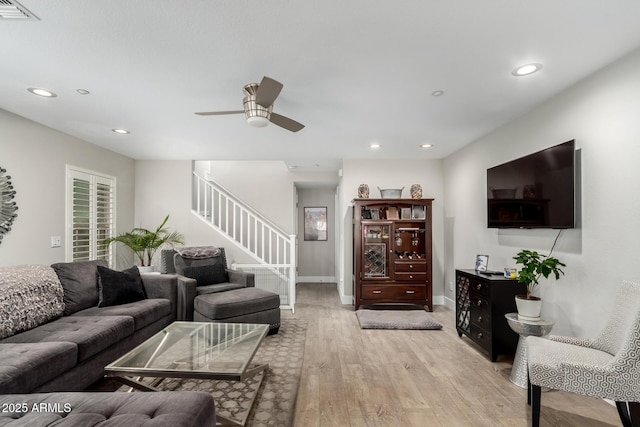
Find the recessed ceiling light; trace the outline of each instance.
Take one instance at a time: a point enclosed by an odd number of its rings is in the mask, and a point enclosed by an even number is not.
[[[77,92],[82,95],[87,95],[91,93],[88,90],[84,89],[77,89]]]
[[[129,134],[130,132],[129,130],[117,128],[116,129],[112,129],[112,131],[118,134]]]
[[[437,90],[432,92],[432,96],[438,97],[443,95],[445,92],[442,90]]]
[[[381,146],[380,144],[376,143],[372,143],[371,145],[370,143],[370,148],[375,149],[380,148]]]
[[[542,68],[542,64],[536,63],[529,63],[531,64],[526,64],[518,67],[511,72],[515,76],[524,76],[532,74],[538,71]]]
[[[425,144],[421,144],[420,147],[423,148],[432,148],[433,146],[433,144],[428,144],[429,143]]]
[[[289,164],[288,169],[293,170],[293,169],[297,169],[298,166],[296,165],[290,165]]]
[[[40,88],[28,88],[27,90],[33,94],[44,97],[55,97],[58,96],[54,93],[48,90]]]

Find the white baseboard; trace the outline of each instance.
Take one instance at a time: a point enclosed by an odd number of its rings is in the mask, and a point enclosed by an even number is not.
[[[350,295],[340,295],[341,303],[344,305],[354,305],[355,301],[354,300],[354,296]]]
[[[438,305],[443,305],[452,310],[455,310],[455,302],[451,299],[447,297],[442,296],[442,303]]]
[[[334,276],[298,276],[296,280],[299,283],[336,283],[336,277]]]

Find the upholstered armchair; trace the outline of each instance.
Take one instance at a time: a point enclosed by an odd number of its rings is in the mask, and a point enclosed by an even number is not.
[[[551,336],[547,339],[533,336],[526,338],[529,380],[528,402],[531,406],[533,427],[539,426],[541,395],[541,387],[576,393],[615,401],[623,426],[628,427],[640,425],[640,420],[631,418],[637,415],[640,398],[640,284],[624,281],[620,287],[616,297],[614,309],[604,328],[596,337],[591,339]]]
[[[182,255],[173,249],[161,250],[161,273],[177,274],[185,278],[179,282],[178,291],[178,320],[193,320],[195,298],[199,295],[214,293],[255,286],[255,277],[253,273],[243,272],[227,268],[225,248],[199,247],[181,249]]]

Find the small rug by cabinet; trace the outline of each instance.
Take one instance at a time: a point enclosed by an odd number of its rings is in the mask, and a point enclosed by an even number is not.
[[[292,425],[298,388],[302,367],[306,337],[307,323],[301,319],[283,319],[278,334],[266,336],[254,357],[253,363],[258,364],[268,363],[269,367],[265,372],[241,382],[210,380],[167,378],[156,388],[167,391],[189,390],[210,392],[216,401],[216,413],[241,422],[246,419],[245,427],[286,426]],[[266,375],[261,385],[259,380],[262,375]],[[122,386],[121,392],[130,388]],[[255,395],[255,403],[250,407]]]
[[[423,310],[384,310],[358,309],[356,313],[361,329],[410,329],[419,330],[442,329],[442,325],[433,319],[428,313]]]

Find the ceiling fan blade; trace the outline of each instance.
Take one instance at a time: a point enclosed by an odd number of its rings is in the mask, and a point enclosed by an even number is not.
[[[204,112],[195,112],[196,115],[205,116],[216,115],[220,115],[241,114],[245,114],[244,110],[231,110],[229,111],[224,111]]]
[[[260,84],[256,93],[256,103],[261,106],[267,108],[272,105],[275,100],[278,96],[284,85],[277,81],[266,76],[264,76]]]
[[[304,125],[296,121],[284,116],[280,115],[276,113],[271,113],[270,121],[276,125],[293,132],[297,132],[305,127]]]

